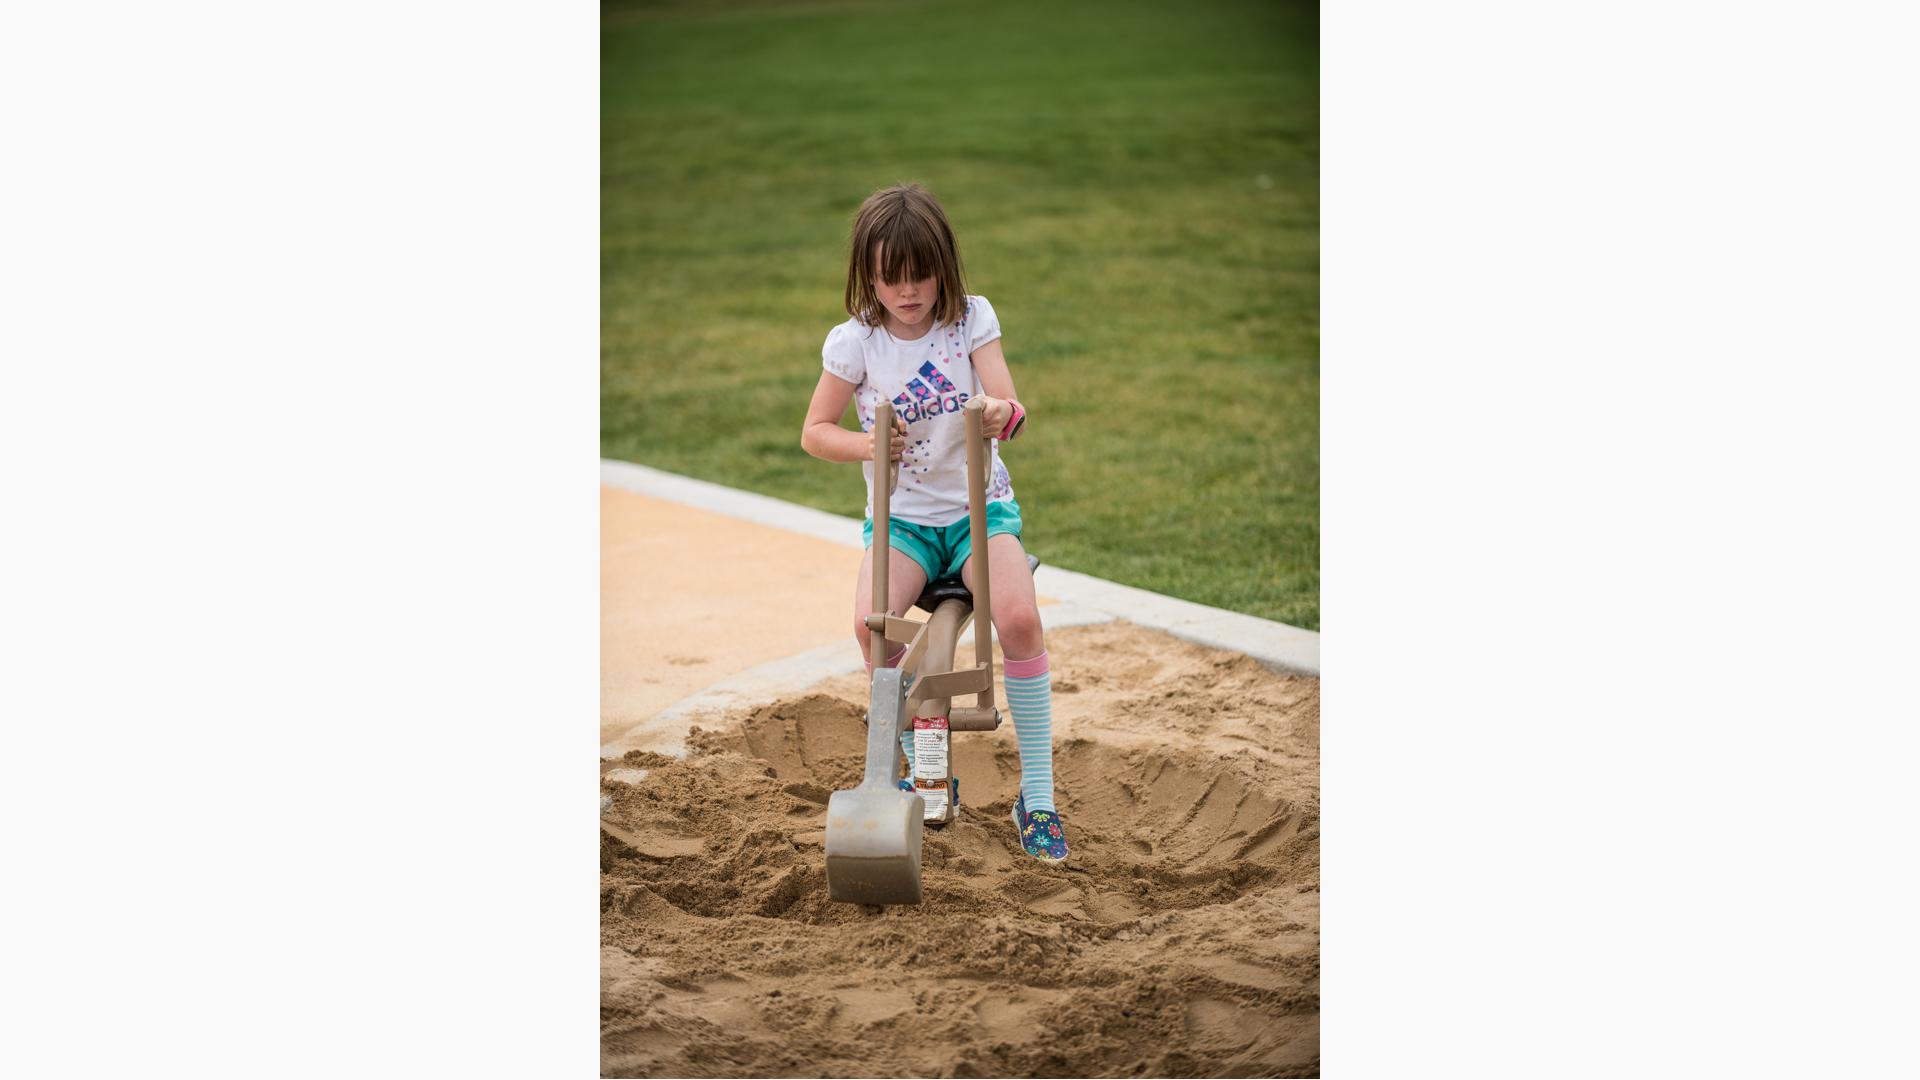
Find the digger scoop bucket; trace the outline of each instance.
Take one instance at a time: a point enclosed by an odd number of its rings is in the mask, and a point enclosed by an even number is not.
[[[921,859],[924,806],[921,796],[899,790],[892,781],[905,696],[901,670],[884,668],[874,672],[864,778],[859,787],[830,794],[825,846],[828,889],[832,900],[868,904],[914,904],[922,901]]]

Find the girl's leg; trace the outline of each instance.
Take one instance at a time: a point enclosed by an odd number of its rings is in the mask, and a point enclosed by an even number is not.
[[[897,548],[889,548],[888,581],[889,601],[887,611],[897,616],[904,615],[923,590],[926,583],[925,572],[914,559]],[[862,559],[857,579],[853,621],[856,641],[870,668],[873,658],[865,619],[875,611],[872,601],[872,549],[868,548]],[[899,644],[888,651],[888,666],[895,662],[905,646]]]
[[[1024,550],[1017,535],[1002,533],[989,537],[990,575],[990,600],[995,631],[1006,660],[1023,660],[1038,657],[1044,652],[1043,630],[1038,611],[1033,581]],[[970,556],[961,569],[962,580],[973,589],[976,560]]]
[[[1051,679],[1031,573],[1023,547],[1015,535],[998,533],[988,539],[990,599],[994,626],[1003,653],[1006,694],[1016,730],[1021,764],[1021,790],[1027,812],[1055,810],[1052,776]],[[962,578],[972,589],[976,561],[972,556],[962,568]]]

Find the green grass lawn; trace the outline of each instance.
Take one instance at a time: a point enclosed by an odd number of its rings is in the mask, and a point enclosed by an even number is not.
[[[989,296],[1002,320],[1005,353],[1034,424],[1005,454],[1026,519],[1025,543],[1050,564],[1308,628],[1318,628],[1318,275],[1317,14],[1312,3],[1011,3],[968,2],[603,5],[602,224],[602,454],[858,517],[865,499],[857,467],[824,463],[800,451],[799,434],[827,330],[841,321],[846,232],[857,204],[876,187],[917,179],[941,197],[959,237],[971,291]]]

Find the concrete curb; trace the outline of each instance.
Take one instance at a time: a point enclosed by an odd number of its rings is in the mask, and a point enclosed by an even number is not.
[[[851,642],[837,642],[751,668],[701,689],[640,722],[600,748],[602,758],[617,758],[630,750],[641,749],[678,757],[685,755],[685,737],[689,719],[701,713],[722,712],[739,705],[758,705],[774,699],[796,687],[810,685],[828,677],[861,670],[864,665]]]
[[[1103,621],[1100,616],[1121,619],[1206,646],[1243,652],[1274,671],[1319,676],[1319,633],[1172,597],[1043,564],[1035,574],[1036,592],[1063,602],[1045,610],[1047,625],[1081,625],[1067,620]],[[601,481],[604,485],[763,525],[789,530],[861,550],[862,521],[631,463],[601,459]]]

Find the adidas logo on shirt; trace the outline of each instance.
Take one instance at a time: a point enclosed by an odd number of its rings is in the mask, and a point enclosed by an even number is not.
[[[922,419],[957,411],[969,400],[970,395],[957,389],[950,379],[928,360],[918,370],[918,375],[907,382],[907,390],[893,398],[897,414],[910,424]]]

